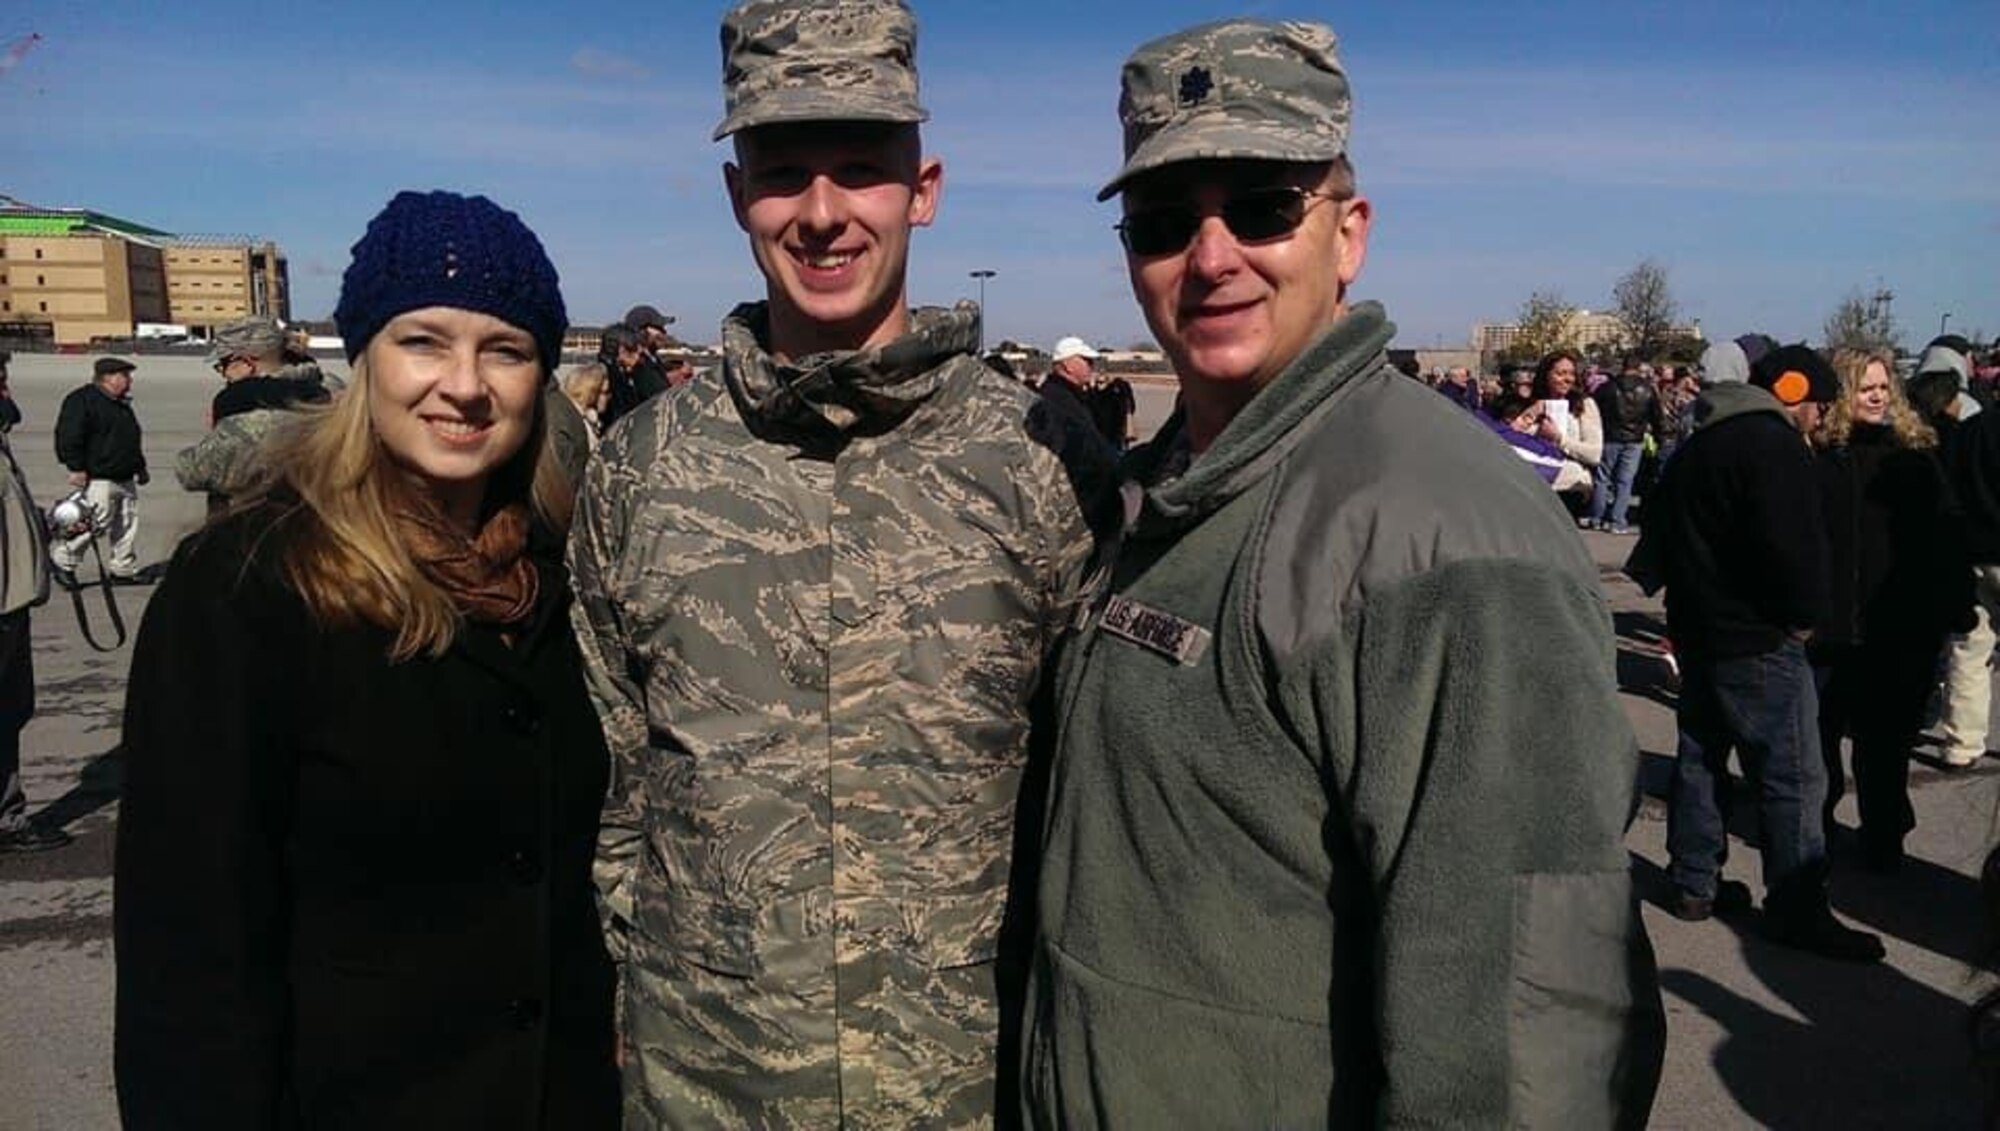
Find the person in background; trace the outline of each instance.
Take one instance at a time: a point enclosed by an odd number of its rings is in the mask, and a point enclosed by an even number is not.
[[[657,308],[649,304],[639,304],[628,310],[621,321],[624,326],[640,336],[641,344],[646,354],[656,358],[665,350],[673,346],[673,340],[666,327],[673,323],[674,319],[661,313]]]
[[[1091,401],[1091,381],[1098,352],[1080,337],[1069,336],[1057,341],[1051,351],[1051,368],[1038,390],[1043,397],[1063,405],[1063,411],[1094,420]]]
[[[608,374],[603,363],[594,361],[571,367],[560,379],[561,391],[588,422],[590,439],[593,445],[601,435],[601,415],[609,403],[610,387]]]
[[[1564,455],[1595,475],[1604,452],[1604,435],[1601,417],[1595,402],[1582,388],[1579,381],[1579,358],[1566,349],[1542,357],[1533,374],[1532,396],[1544,403],[1545,412],[1539,435],[1558,446]],[[1579,516],[1579,524],[1588,529],[1594,525],[1588,514],[1589,498],[1582,496],[1569,504],[1572,513]]]
[[[125,1128],[610,1129],[618,1124],[611,970],[594,904],[589,869],[608,761],[567,616],[569,584],[558,559],[571,508],[567,482],[549,457],[542,390],[567,325],[556,272],[532,231],[486,197],[404,191],[390,201],[354,246],[336,312],[353,378],[337,403],[271,436],[265,474],[227,513],[183,540],[138,632],[123,722],[124,779],[116,854],[116,1086]]]
[[[1907,783],[1911,750],[1921,726],[1945,634],[1970,628],[1973,574],[1962,550],[1957,513],[1938,458],[1936,435],[1903,398],[1895,377],[1893,353],[1842,351],[1832,359],[1843,390],[1813,437],[1829,551],[1830,603],[1809,644],[1819,695],[1819,729],[1828,782],[1823,812],[1829,842],[1837,827],[1833,812],[1846,787],[1841,741],[1851,737],[1862,865],[1893,873],[1902,863],[1904,837],[1915,824]]]
[[[1463,366],[1455,366],[1445,371],[1442,379],[1436,386],[1439,392],[1465,409],[1476,411],[1483,407],[1483,400],[1479,381],[1474,380],[1470,369]]]
[[[1578,464],[1566,458],[1559,447],[1538,434],[1545,409],[1541,402],[1509,392],[1499,395],[1490,405],[1490,415],[1482,413],[1480,418],[1558,492],[1584,491],[1591,488],[1591,475]]]
[[[1589,514],[1584,526],[1622,535],[1632,533],[1627,521],[1633,490],[1647,441],[1658,423],[1660,404],[1653,380],[1652,367],[1627,356],[1617,376],[1604,378],[1592,395],[1604,435],[1601,458],[1593,473],[1594,487]]]
[[[621,324],[605,327],[602,333],[597,361],[605,367],[610,389],[607,405],[600,414],[600,427],[606,431],[621,418],[667,389],[666,379],[657,362],[645,347],[642,334]]]
[[[1957,424],[1962,424],[1980,413],[1982,405],[1970,392],[1973,372],[1971,344],[1957,333],[1939,336],[1926,345],[1908,382],[1908,394],[1915,403],[1933,407],[1927,416],[1947,416]],[[1941,442],[1949,441],[1941,435]]]
[[[1639,752],[1617,696],[1610,617],[1593,563],[1545,483],[1488,436],[1485,425],[1383,362],[1396,329],[1376,302],[1349,303],[1366,255],[1373,212],[1347,156],[1350,91],[1330,27],[1236,18],[1144,43],[1122,69],[1123,167],[1100,195],[1122,197],[1121,235],[1133,296],[1182,383],[1181,409],[1127,460],[1129,518],[1104,584],[1064,647],[1056,716],[1064,720],[1049,787],[1022,1098],[1034,1127],[1637,1127],[1646,1121],[1663,1051],[1664,1021],[1622,837],[1633,803]]]
[[[69,484],[84,489],[87,503],[101,517],[111,553],[105,566],[114,584],[145,584],[136,556],[138,525],[137,488],[151,481],[143,451],[142,428],[130,400],[136,364],[120,357],[103,357],[93,364],[93,381],[70,392],[62,402],[54,432],[56,457],[69,471]],[[53,577],[66,588],[77,588],[76,570],[80,556],[97,534],[88,532],[50,544]]]
[[[1963,524],[1963,545],[1971,567],[1975,601],[1968,627],[1948,637],[1944,688],[1939,697],[1940,716],[1936,725],[1938,761],[1949,770],[1963,770],[1979,764],[1987,754],[1992,700],[1991,658],[1995,640],[1994,625],[2000,622],[2000,412],[1982,412],[1959,428],[1943,454]]]
[[[1806,438],[1841,394],[1840,380],[1825,360],[1805,346],[1790,346],[1761,356],[1746,382],[1720,384],[1704,393],[1697,426],[1662,476],[1626,570],[1649,595],[1664,588],[1668,630],[1679,666],[1678,745],[1668,813],[1669,876],[1676,892],[1667,910],[1689,922],[1748,910],[1752,901],[1748,885],[1723,877],[1728,855],[1728,754],[1735,749],[1759,801],[1764,887],[1762,930],[1773,942],[1848,961],[1879,961],[1885,953],[1879,937],[1840,924],[1830,908],[1823,809],[1827,782],[1818,737],[1818,700],[1806,646],[1829,609],[1828,555],[1817,473]]]
[[[1690,367],[1682,366],[1663,371],[1658,393],[1660,405],[1657,436],[1656,464],[1663,467],[1692,428],[1693,405],[1700,392],[1699,382]]]
[[[1985,597],[1979,596],[1968,628],[1949,635],[1941,687],[1935,699],[1936,718],[1929,729],[1940,737],[1943,763],[1949,768],[1962,769],[1976,763],[1986,752],[1991,705],[1991,674],[1998,634]],[[1957,455],[1959,433],[1982,414],[1980,403],[1970,395],[1970,344],[1956,334],[1937,337],[1926,346],[1902,391],[1918,415],[1936,433],[1942,460],[1950,467],[1972,469],[1980,459],[1960,460]],[[1977,489],[1976,482],[1963,485]]]
[[[261,410],[288,409],[300,404],[325,403],[331,398],[315,362],[288,363],[286,331],[272,319],[257,317],[226,325],[216,330],[208,357],[209,364],[226,383],[210,402],[209,413],[211,427],[231,417]]]
[[[601,438],[601,417],[603,406],[609,401],[610,376],[601,362],[592,361],[574,367],[559,378],[552,378],[543,388],[551,452],[574,490],[580,483],[590,455]],[[580,387],[576,396],[569,391],[572,381]]]
[[[10,382],[9,370],[13,356],[10,351],[0,350],[0,438],[4,438],[13,428],[22,422],[23,414],[13,397]]]
[[[30,609],[48,599],[50,584],[47,536],[42,514],[30,492],[25,477],[11,450],[11,431],[23,418],[9,387],[10,353],[0,350],[0,456],[6,463],[0,470],[0,854],[38,852],[60,848],[72,842],[68,833],[30,818],[21,771],[21,732],[36,710]]]
[[[1093,376],[1087,399],[1093,421],[1099,432],[1116,452],[1124,452],[1134,440],[1133,421],[1137,406],[1135,393],[1131,385],[1124,377],[1104,371],[1093,361]]]
[[[210,430],[201,440],[176,454],[175,474],[183,489],[207,492],[210,515],[226,507],[230,496],[255,474],[254,459],[262,440],[299,406],[326,403],[331,397],[315,362],[287,364],[287,334],[274,320],[253,317],[216,330],[208,361],[227,384],[211,401],[208,412]]]

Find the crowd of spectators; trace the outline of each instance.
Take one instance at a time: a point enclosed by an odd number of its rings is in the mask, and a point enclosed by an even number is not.
[[[1611,371],[1556,351],[1533,369],[1478,378],[1466,370],[1433,371],[1427,384],[1477,415],[1564,498],[1580,526],[1619,535],[1644,532],[1626,567],[1649,591],[1666,590],[1670,659],[1678,658],[1680,742],[1668,833],[1676,914],[1695,920],[1749,909],[1749,887],[1724,878],[1730,751],[1737,753],[1765,826],[1766,929],[1779,941],[1847,960],[1878,960],[1880,940],[1836,922],[1824,896],[1836,858],[1878,872],[1898,872],[1915,819],[1907,781],[1917,752],[1947,771],[1974,766],[1986,753],[1995,613],[2000,610],[2000,414],[1987,413],[2000,375],[2000,352],[1984,358],[1961,336],[1932,340],[1904,375],[1890,350],[1816,351],[1751,333],[1710,346],[1696,369],[1627,356]],[[1853,782],[1857,827],[1841,828],[1835,809]]]

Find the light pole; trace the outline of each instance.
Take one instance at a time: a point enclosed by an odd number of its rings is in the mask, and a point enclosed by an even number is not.
[[[978,288],[979,320],[979,345],[982,353],[984,350],[984,333],[986,312],[985,285],[987,280],[996,276],[997,272],[991,269],[975,269],[968,273],[970,277],[977,281]]]
[[[1940,320],[1939,337],[1946,335],[1946,328],[1949,320],[1952,316],[1952,312],[1945,312],[1941,314]]]

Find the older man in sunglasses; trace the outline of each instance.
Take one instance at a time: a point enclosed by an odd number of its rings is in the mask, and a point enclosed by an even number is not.
[[[1237,20],[1200,27],[1143,45],[1123,68],[1124,167],[1101,195],[1123,195],[1122,237],[1135,296],[1182,380],[1182,410],[1129,464],[1138,488],[1107,582],[1067,648],[1059,683],[1064,730],[1050,784],[1024,1078],[1025,1114],[1042,1126],[1636,1126],[1644,1122],[1658,1077],[1664,1035],[1652,956],[1634,905],[1622,835],[1633,801],[1637,748],[1616,696],[1611,621],[1593,563],[1546,486],[1473,418],[1393,371],[1384,353],[1395,331],[1378,304],[1349,302],[1373,218],[1348,161],[1349,87],[1327,27]]]

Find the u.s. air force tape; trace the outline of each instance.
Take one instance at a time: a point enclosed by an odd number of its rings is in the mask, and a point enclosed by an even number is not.
[[[1212,638],[1209,630],[1172,614],[1155,609],[1121,596],[1114,596],[1106,604],[1099,623],[1104,631],[1167,657],[1184,666],[1191,666],[1197,662]]]

